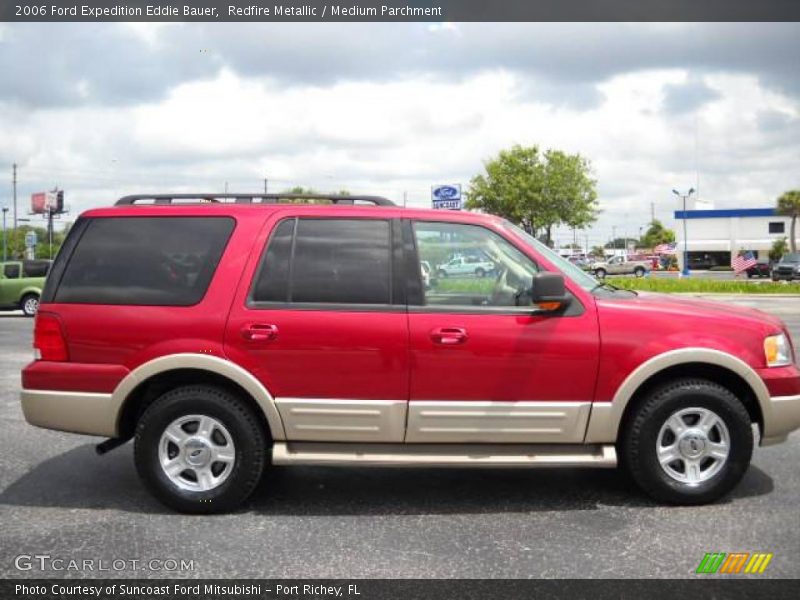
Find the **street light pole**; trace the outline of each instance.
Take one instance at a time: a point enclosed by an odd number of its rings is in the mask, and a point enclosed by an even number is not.
[[[682,272],[682,276],[688,276],[690,273],[688,263],[688,244],[687,221],[687,199],[695,192],[694,188],[690,188],[686,194],[680,194],[677,190],[673,189],[673,193],[683,200],[683,217],[684,251],[683,253],[684,261]]]

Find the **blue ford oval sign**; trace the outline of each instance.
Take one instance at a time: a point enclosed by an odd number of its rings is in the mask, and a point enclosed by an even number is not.
[[[461,187],[459,183],[452,185],[440,185],[432,187],[432,198],[433,208],[438,209],[461,210]]]

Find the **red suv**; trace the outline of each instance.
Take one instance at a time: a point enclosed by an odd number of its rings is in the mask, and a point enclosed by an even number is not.
[[[492,216],[461,212],[401,209],[384,198],[201,194],[123,197],[114,207],[89,210],[75,223],[50,273],[35,324],[36,360],[23,370],[22,406],[28,422],[38,426],[111,438],[97,446],[101,453],[134,438],[136,467],[144,483],[163,503],[183,512],[213,512],[235,508],[251,494],[267,464],[459,467],[616,467],[618,459],[647,493],[664,502],[694,504],[712,501],[732,489],[749,466],[757,424],[761,445],[781,442],[800,425],[800,377],[788,331],[780,320],[754,310],[617,289],[592,278],[511,223]],[[496,267],[491,277],[457,276],[424,280],[421,264],[437,265],[456,254],[487,256]]]

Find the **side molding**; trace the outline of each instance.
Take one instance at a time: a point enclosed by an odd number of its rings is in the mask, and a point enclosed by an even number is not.
[[[121,408],[133,390],[139,385],[155,375],[169,371],[184,369],[194,369],[208,371],[224,377],[236,383],[251,395],[261,408],[269,425],[272,438],[277,441],[286,439],[283,425],[273,397],[263,385],[249,372],[235,363],[215,356],[190,353],[184,353],[160,357],[143,364],[132,371],[122,380],[112,394],[112,405],[116,407],[117,422],[122,412]]]
[[[295,441],[376,442],[403,442],[405,431],[407,402],[403,400],[363,400],[341,399],[285,398],[277,398],[276,403],[284,426],[287,439]]]
[[[659,372],[671,367],[683,364],[698,363],[711,364],[725,368],[739,375],[750,387],[758,401],[764,421],[764,435],[768,436],[772,422],[772,409],[769,392],[761,378],[750,366],[736,356],[716,350],[705,348],[682,348],[660,354],[643,363],[628,376],[619,388],[611,402],[597,402],[593,404],[586,434],[585,443],[615,443],[621,420],[628,403],[639,388],[646,380]]]

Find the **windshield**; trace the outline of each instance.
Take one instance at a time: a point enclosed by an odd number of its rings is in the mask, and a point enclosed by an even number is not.
[[[503,221],[503,225],[515,233],[540,254],[544,256],[569,278],[585,290],[591,293],[598,288],[599,282],[593,277],[577,266],[562,257],[519,227],[507,221]]]
[[[784,256],[781,260],[781,262],[788,263],[793,263],[800,262],[800,253],[792,253]]]

